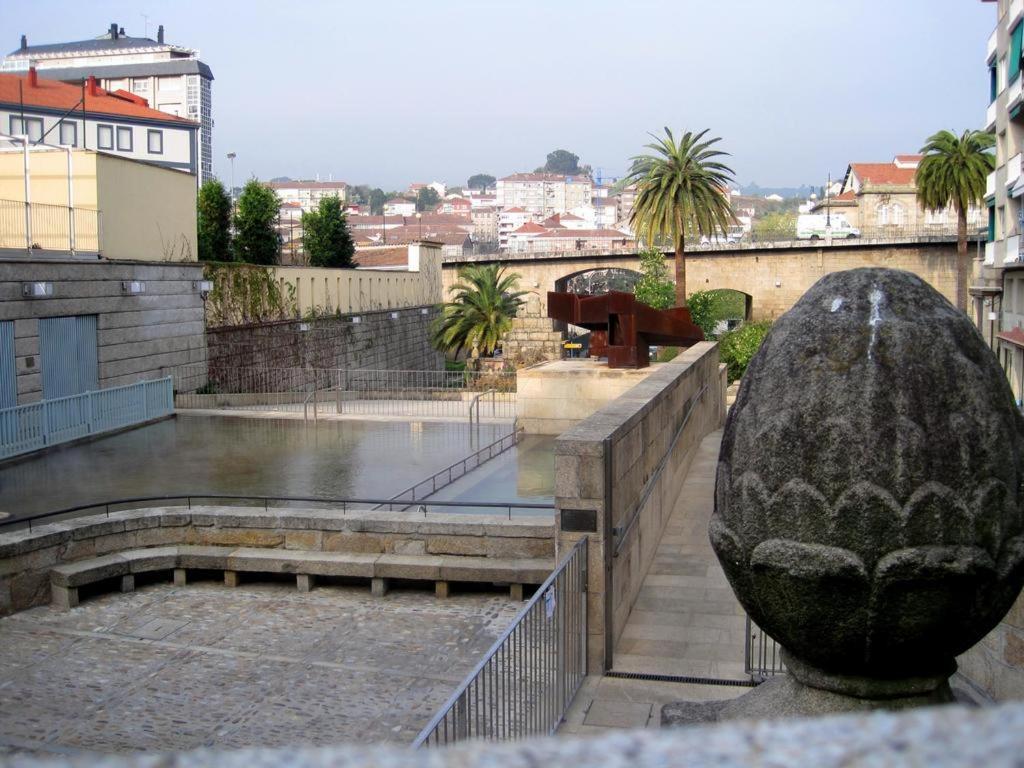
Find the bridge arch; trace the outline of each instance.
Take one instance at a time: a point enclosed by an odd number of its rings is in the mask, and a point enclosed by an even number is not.
[[[553,290],[560,292],[602,294],[612,291],[632,292],[636,283],[642,276],[640,272],[626,267],[593,267],[573,272],[555,280]]]

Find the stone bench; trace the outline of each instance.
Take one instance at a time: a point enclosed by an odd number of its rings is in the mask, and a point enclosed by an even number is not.
[[[386,594],[390,579],[403,579],[435,582],[435,592],[440,597],[448,596],[451,582],[509,583],[513,599],[522,599],[524,584],[541,584],[551,573],[553,564],[545,558],[516,559],[463,556],[424,556],[310,551],[262,548],[183,545],[134,549],[55,566],[50,571],[52,604],[66,610],[79,603],[79,588],[104,580],[120,578],[122,592],[134,591],[136,574],[157,571],[173,571],[174,584],[181,586],[186,583],[188,570],[222,570],[227,586],[237,586],[239,573],[295,574],[298,590],[306,592],[313,588],[316,578],[325,576],[366,578],[370,580],[372,594],[379,596]]]

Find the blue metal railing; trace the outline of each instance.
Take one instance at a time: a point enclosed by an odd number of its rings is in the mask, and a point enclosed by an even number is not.
[[[0,460],[54,445],[122,428],[171,414],[174,410],[172,377],[166,378],[68,396],[0,410]]]

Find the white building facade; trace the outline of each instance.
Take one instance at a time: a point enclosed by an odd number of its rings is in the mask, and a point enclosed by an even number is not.
[[[317,208],[321,200],[330,197],[337,197],[342,203],[346,202],[348,185],[344,182],[329,181],[325,182],[316,181],[291,180],[278,182],[267,182],[266,186],[275,191],[283,205],[295,205],[304,212],[312,211]]]
[[[82,83],[92,74],[105,91],[123,90],[144,98],[153,109],[198,122],[198,180],[199,184],[213,176],[212,70],[199,59],[199,50],[165,43],[163,27],[159,26],[156,40],[126,35],[122,27],[111,23],[108,32],[98,38],[66,43],[30,45],[23,35],[20,47],[6,56],[0,64],[0,72],[26,72],[33,63],[41,76],[70,83]]]
[[[521,208],[531,213],[546,217],[556,213],[568,212],[577,207],[590,203],[593,191],[593,183],[589,176],[568,176],[544,173],[517,173],[498,180],[496,186],[496,204],[499,209]]]

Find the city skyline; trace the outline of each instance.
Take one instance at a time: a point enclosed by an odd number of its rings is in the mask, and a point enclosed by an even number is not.
[[[479,5],[451,0],[442,9],[401,3],[343,8],[317,2],[294,9],[292,26],[276,23],[278,8],[267,4],[248,5],[244,17],[236,4],[151,6],[105,1],[85,7],[61,1],[4,10],[3,54],[16,49],[21,33],[34,45],[100,36],[114,20],[131,35],[155,35],[157,24],[164,24],[168,42],[197,48],[214,72],[214,171],[228,180],[227,152],[236,152],[236,184],[252,176],[335,179],[402,190],[411,181],[439,180],[459,185],[476,171],[501,176],[538,167],[551,149],[566,148],[607,177],[621,175],[653,131],[707,128],[722,139],[739,183],[770,187],[815,184],[855,160],[887,160],[895,153],[916,151],[934,130],[979,128],[984,112],[983,43],[992,27],[986,4],[941,3],[909,0],[894,7],[877,0],[851,6],[794,1],[766,8],[752,2],[735,3],[730,9],[656,4],[564,3],[553,9],[534,3]],[[763,35],[783,18],[786,33]]]

